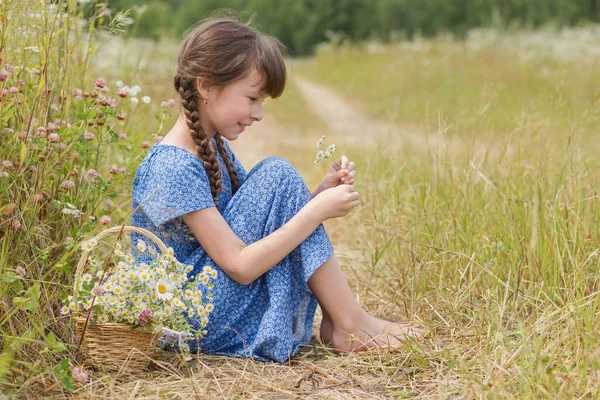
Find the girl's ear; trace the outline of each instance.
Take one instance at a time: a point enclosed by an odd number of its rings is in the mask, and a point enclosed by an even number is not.
[[[211,90],[210,86],[203,79],[197,76],[196,81],[196,88],[202,99],[207,99]]]

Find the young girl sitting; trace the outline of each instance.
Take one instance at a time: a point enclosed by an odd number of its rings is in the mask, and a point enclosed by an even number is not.
[[[286,160],[276,157],[265,158],[247,173],[226,142],[236,140],[247,127],[263,118],[262,103],[267,97],[276,98],[282,94],[286,81],[286,69],[279,42],[238,21],[225,18],[206,21],[189,33],[180,49],[174,85],[181,98],[182,111],[176,123],[165,137],[151,149],[139,167],[133,183],[133,225],[145,228],[159,236],[181,262],[196,266],[190,275],[197,275],[207,265],[218,271],[213,292],[214,311],[210,315],[206,335],[197,343],[189,343],[192,351],[284,361],[310,341],[316,305],[320,305],[323,317],[320,328],[320,339],[331,344],[336,352],[358,351],[376,347],[398,345],[409,336],[420,334],[418,329],[378,319],[370,315],[357,303],[342,272],[322,223],[327,219],[343,217],[359,204],[359,195],[354,189],[355,164],[343,155],[314,192],[310,192],[301,176]]]

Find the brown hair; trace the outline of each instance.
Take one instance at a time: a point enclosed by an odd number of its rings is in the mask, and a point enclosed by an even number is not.
[[[218,195],[222,188],[221,173],[215,153],[209,145],[209,141],[201,125],[199,108],[202,102],[196,84],[197,78],[202,78],[203,84],[220,88],[245,77],[256,69],[261,75],[261,91],[273,98],[279,97],[283,92],[286,81],[286,71],[283,56],[283,45],[276,39],[257,31],[248,24],[229,18],[221,18],[207,20],[189,32],[183,42],[179,52],[177,71],[174,81],[175,88],[181,96],[181,101],[191,135],[196,145],[197,152],[202,161],[210,182],[213,199],[218,208],[219,204]],[[214,135],[218,151],[225,163],[230,177],[233,194],[239,187],[238,178],[232,161],[227,152],[221,136],[218,132]]]

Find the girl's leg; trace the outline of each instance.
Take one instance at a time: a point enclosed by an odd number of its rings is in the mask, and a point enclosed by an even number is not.
[[[323,341],[327,341],[324,336],[329,336],[335,350],[339,352],[359,351],[374,347],[384,346],[392,346],[400,344],[403,339],[420,336],[423,332],[419,329],[406,325],[385,321],[371,316],[359,305],[349,287],[343,273],[335,256],[332,257],[314,272],[308,282],[309,286],[322,308],[324,318],[321,333]]]

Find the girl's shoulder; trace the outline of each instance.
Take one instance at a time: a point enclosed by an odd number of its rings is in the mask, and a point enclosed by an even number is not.
[[[200,160],[194,155],[187,150],[178,146],[167,144],[155,144],[150,150],[142,162],[140,166],[144,165],[148,165],[166,164],[172,167],[176,167],[178,165],[201,164]]]

